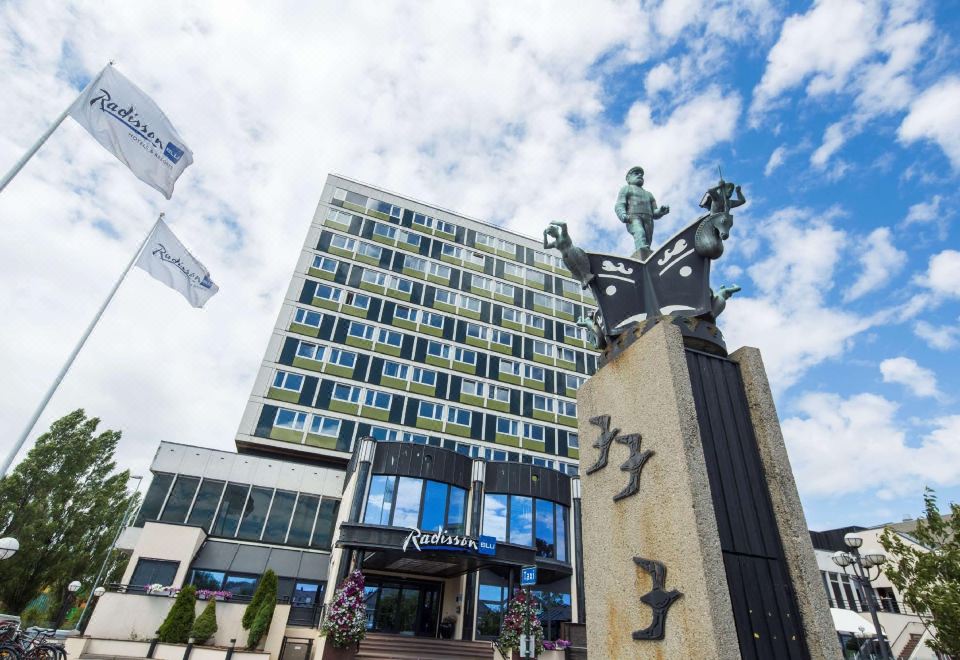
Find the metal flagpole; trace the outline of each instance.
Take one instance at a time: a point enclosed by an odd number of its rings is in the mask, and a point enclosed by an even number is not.
[[[24,444],[30,433],[78,354],[100,319],[127,274],[138,258],[157,225],[163,218],[165,214],[161,213],[155,223],[150,229],[96,314],[70,355],[64,364],[25,428],[6,457],[0,470],[0,479],[5,478],[10,466]]]
[[[59,126],[67,116],[76,101],[75,100],[58,116],[54,122],[28,150],[5,176],[0,181],[0,193],[25,165]],[[80,93],[77,98],[81,98],[87,91],[92,84],[98,79],[100,74],[94,76],[84,89]],[[107,66],[113,66],[112,60]]]

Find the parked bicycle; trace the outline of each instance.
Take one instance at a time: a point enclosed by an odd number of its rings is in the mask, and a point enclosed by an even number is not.
[[[0,623],[0,660],[68,660],[64,647],[60,644],[52,641],[56,633],[56,629],[44,629],[32,628],[26,631],[22,630],[18,622],[9,621]]]

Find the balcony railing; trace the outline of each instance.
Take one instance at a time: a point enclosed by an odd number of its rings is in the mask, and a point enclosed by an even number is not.
[[[899,614],[913,616],[918,616],[918,613],[914,611],[906,604],[901,601],[897,601],[890,599],[878,599],[878,612],[882,613]],[[868,606],[864,603],[854,603],[850,604],[843,602],[839,602],[832,598],[828,598],[829,606],[835,608],[851,610],[857,612],[869,612]]]

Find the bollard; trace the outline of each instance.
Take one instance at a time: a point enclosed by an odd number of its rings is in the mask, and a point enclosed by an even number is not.
[[[236,639],[231,637],[230,641],[230,645],[227,651],[225,656],[225,660],[231,660],[235,649]]]
[[[182,660],[189,660],[196,638],[190,637],[185,648],[184,654]]]
[[[158,638],[159,631],[156,631],[154,638],[151,639],[149,647],[147,653],[146,658],[151,659],[154,657],[155,650],[157,645],[159,641],[159,636]]]

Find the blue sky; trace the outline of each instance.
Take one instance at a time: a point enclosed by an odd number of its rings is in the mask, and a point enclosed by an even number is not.
[[[160,439],[230,448],[326,173],[336,172],[535,236],[550,219],[566,219],[575,240],[596,250],[629,252],[631,244],[611,208],[625,171],[636,163],[647,168],[647,188],[673,211],[656,227],[655,244],[694,217],[701,192],[715,181],[717,167],[742,186],[749,202],[739,210],[725,255],[714,270],[714,284],[737,283],[743,287],[721,318],[729,346],[756,345],[764,355],[809,524],[814,528],[882,522],[921,512],[923,486],[934,486],[944,500],[960,500],[960,407],[956,361],[960,341],[960,246],[955,227],[960,150],[959,8],[946,1],[828,0],[809,2],[679,0],[623,3],[287,3],[266,11],[257,2],[197,7],[182,1],[152,7],[31,0],[0,5],[0,169],[11,165],[108,59],[161,106],[196,155],[170,203],[138,181],[69,119],[0,197],[2,292],[7,321],[0,330],[0,421],[4,438],[14,438],[131,253],[160,210],[181,239],[210,268],[222,291],[200,313],[139,272],[131,274],[46,413],[40,426],[80,405],[125,432],[120,461],[143,472]]]

